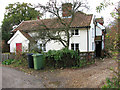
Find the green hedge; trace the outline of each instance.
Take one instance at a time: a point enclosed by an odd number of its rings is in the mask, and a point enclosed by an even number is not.
[[[9,65],[13,63],[14,59],[9,59],[4,61],[1,63],[4,65]]]
[[[44,53],[46,65],[48,67],[61,68],[62,67],[66,68],[64,67],[72,67],[79,66],[79,57],[78,52],[73,50],[69,50],[65,48],[61,50],[56,50],[58,51],[54,50],[51,50],[46,53]]]

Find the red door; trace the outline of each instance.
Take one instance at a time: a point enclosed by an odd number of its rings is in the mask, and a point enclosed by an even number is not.
[[[16,43],[16,52],[17,54],[21,54],[22,52],[22,43]]]

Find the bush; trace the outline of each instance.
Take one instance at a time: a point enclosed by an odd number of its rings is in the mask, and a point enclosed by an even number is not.
[[[106,81],[107,85],[105,85],[102,87],[103,89],[106,88],[119,88],[120,84],[120,82],[119,82],[117,77],[114,77],[114,79],[113,77],[111,81],[109,78],[106,78]]]
[[[79,65],[79,57],[78,52],[73,50],[69,50],[65,48],[61,50],[56,50],[58,51],[54,50],[51,50],[46,53],[44,53],[45,58],[46,66],[51,67],[58,68],[65,67],[63,68],[68,67],[80,66]]]
[[[2,62],[3,65],[10,65],[11,63],[11,65],[16,67],[21,65],[22,66],[27,66],[28,64],[27,60],[26,53],[21,53],[23,54],[17,54],[14,59],[9,59]]]
[[[11,63],[15,60],[13,59],[9,59],[2,62],[3,65],[8,65],[13,64]]]

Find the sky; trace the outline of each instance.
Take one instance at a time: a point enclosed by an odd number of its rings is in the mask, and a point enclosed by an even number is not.
[[[118,0],[111,0],[111,2],[115,3],[116,6],[110,6],[106,8],[106,9],[101,11],[101,13],[97,13],[95,9],[96,9],[96,5],[97,6],[102,2],[104,1],[102,0],[87,0],[88,4],[90,7],[90,9],[85,13],[92,14],[96,15],[96,17],[101,17],[101,15],[104,19],[104,23],[105,21],[104,25],[106,26],[110,23],[108,22],[115,20],[111,17],[110,12],[111,12],[116,9],[114,8],[117,7],[117,3],[116,2],[120,1]],[[0,25],[2,25],[2,22],[4,18],[5,8],[7,6],[9,5],[7,4],[12,4],[16,2],[21,2],[19,3],[25,2],[26,3],[30,3],[34,5],[37,5],[39,3],[44,5],[50,0],[0,0]],[[66,1],[74,1],[72,0],[57,0],[57,2]],[[48,16],[46,17],[49,17],[49,13]],[[82,0],[84,1],[86,0]]]

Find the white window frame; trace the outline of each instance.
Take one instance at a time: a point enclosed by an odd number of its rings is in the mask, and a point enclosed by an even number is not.
[[[41,43],[39,44],[40,48],[41,49],[43,50],[41,51],[46,51],[46,44]]]
[[[79,35],[79,29],[76,29],[75,30],[71,30],[71,34],[75,36],[79,36],[77,35]],[[76,30],[78,31],[78,34],[76,35]]]
[[[71,50],[73,50],[77,51],[76,45],[78,45],[78,50],[80,50],[79,46],[81,45],[78,43],[71,43]],[[72,44],[74,47],[72,49]]]

